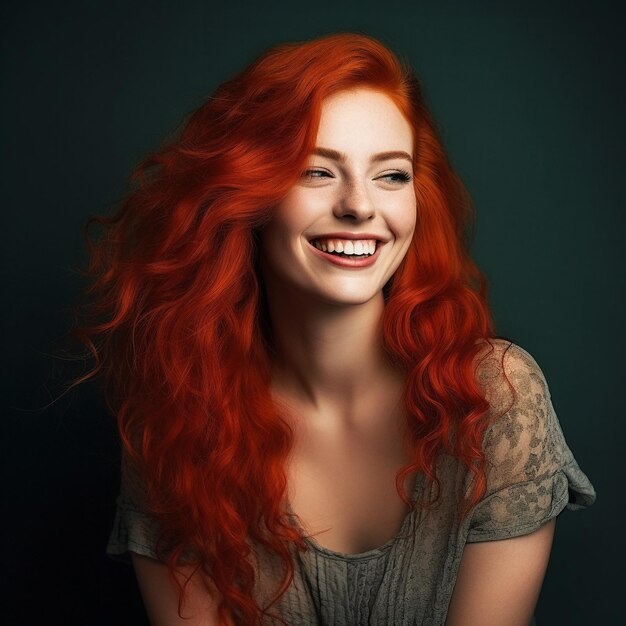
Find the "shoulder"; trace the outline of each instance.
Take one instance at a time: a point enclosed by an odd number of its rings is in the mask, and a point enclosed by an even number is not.
[[[540,446],[558,447],[552,441],[561,434],[560,426],[552,405],[549,387],[543,372],[536,360],[529,352],[520,346],[507,340],[492,339],[482,352],[484,356],[479,355],[476,371],[477,380],[489,404],[488,424],[483,441],[483,449],[492,462],[521,463],[538,454]]]
[[[515,370],[524,369],[536,371],[540,369],[535,359],[529,352],[519,345],[509,340],[501,338],[488,338],[480,341],[481,349],[477,357],[477,363],[479,371],[486,376],[489,372],[494,373],[494,367],[499,366],[506,365],[507,373]]]
[[[494,349],[484,348],[485,357],[478,362],[476,371],[477,379],[482,388],[489,403],[489,422],[484,436],[483,447],[489,463],[506,469],[509,476],[528,477],[549,461],[560,463],[566,452],[561,429],[553,407],[547,381],[535,358],[521,346],[506,340],[491,340]]]
[[[544,373],[534,357],[526,350],[519,345],[508,340],[497,338],[491,338],[482,342],[481,349],[476,358],[475,373],[477,382],[483,391],[494,412],[505,410],[507,403],[512,408],[528,402],[538,402],[543,403],[551,397]]]

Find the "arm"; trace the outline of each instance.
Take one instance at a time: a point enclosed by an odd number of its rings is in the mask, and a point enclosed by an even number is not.
[[[555,517],[530,534],[507,539],[466,544],[461,561],[446,620],[445,626],[528,626],[532,618],[548,564],[556,522]]]
[[[160,561],[131,552],[134,567],[143,600],[150,622],[152,626],[219,626],[217,606],[221,597],[218,592],[218,600],[213,600],[209,595],[198,575],[193,576],[186,589],[185,603],[182,612],[185,619],[181,619],[178,614],[178,588],[170,579],[166,565]],[[189,568],[179,568],[188,577],[193,570]]]

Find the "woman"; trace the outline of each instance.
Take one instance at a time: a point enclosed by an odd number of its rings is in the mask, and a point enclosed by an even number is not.
[[[559,512],[592,505],[596,493],[566,444],[540,367],[524,349],[495,335],[483,277],[468,255],[466,237],[472,215],[468,197],[449,165],[414,76],[383,44],[363,35],[338,34],[299,44],[277,46],[225,84],[190,118],[180,137],[138,168],[136,188],[115,217],[95,219],[106,228],[91,251],[88,323],[74,330],[97,358],[93,373],[104,372],[109,403],[118,418],[124,453],[122,488],[108,552],[132,560],[152,624],[330,624],[529,625],[542,582]]]

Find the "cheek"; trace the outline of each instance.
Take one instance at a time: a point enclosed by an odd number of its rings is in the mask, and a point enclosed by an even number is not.
[[[402,238],[412,238],[416,226],[417,214],[416,206],[415,202],[409,200],[403,203],[399,203],[391,213],[390,222],[390,226],[395,232],[397,237]]]
[[[292,236],[302,231],[306,228],[310,211],[310,202],[296,190],[289,194],[275,209],[270,223],[275,231],[279,233],[284,237]]]
[[[323,212],[324,200],[319,197],[313,197],[309,194],[303,193],[299,190],[295,190],[280,203],[275,209],[270,222],[267,227],[268,235],[268,244],[271,240],[273,246],[281,246],[284,252],[288,250],[297,254],[302,245],[302,241],[311,231],[312,226]]]
[[[297,207],[292,204],[283,204],[276,208],[271,220],[261,233],[260,242],[261,253],[272,265],[279,264],[284,264],[285,259],[291,255],[297,247],[299,238],[304,227]]]

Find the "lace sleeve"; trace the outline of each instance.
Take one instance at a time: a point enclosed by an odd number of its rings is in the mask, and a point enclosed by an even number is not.
[[[512,344],[505,354],[503,362],[505,372],[515,392],[514,403],[510,388],[502,374],[499,359],[492,357],[486,358],[478,377],[485,384],[487,399],[493,407],[510,406],[509,410],[492,424],[486,432],[484,440],[486,459],[487,490],[484,497],[472,511],[467,542],[489,541],[529,534],[567,508],[575,510],[590,506],[595,501],[596,493],[587,476],[582,472],[566,442],[560,424],[553,407],[546,379],[533,357],[519,346]]]
[[[107,554],[115,559],[131,563],[130,552],[157,559],[156,544],[158,536],[159,527],[155,519],[151,516],[146,507],[143,482],[141,477],[128,461],[123,453],[121,467],[121,484],[113,526],[106,549]]]

